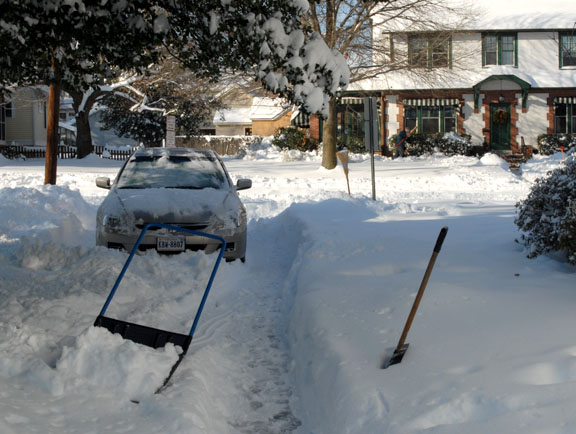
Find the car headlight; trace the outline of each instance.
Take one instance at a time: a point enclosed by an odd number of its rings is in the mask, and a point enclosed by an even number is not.
[[[238,210],[238,216],[236,221],[238,228],[246,223],[246,210],[242,208]]]
[[[103,219],[103,225],[104,229],[108,232],[116,232],[120,229],[120,225],[121,221],[119,217],[109,215],[105,215]]]

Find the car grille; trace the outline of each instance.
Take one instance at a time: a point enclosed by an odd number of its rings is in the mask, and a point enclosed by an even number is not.
[[[177,227],[184,229],[191,230],[201,231],[207,227],[208,227],[208,223],[165,223],[165,224]],[[162,229],[157,227],[153,226],[149,228],[147,232],[152,232]],[[136,227],[141,230],[149,223],[142,223],[140,224],[136,224]]]
[[[185,246],[187,251],[201,251],[206,249],[207,245],[205,244],[189,244]],[[139,251],[144,251],[153,249],[157,249],[155,244],[140,244],[138,248]],[[227,243],[225,251],[227,252],[235,250],[235,243]],[[107,245],[110,247],[114,247],[116,246],[111,246],[112,242]]]

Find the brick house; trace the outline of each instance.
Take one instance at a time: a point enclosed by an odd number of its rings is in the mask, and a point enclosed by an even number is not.
[[[374,40],[387,41],[387,50],[383,56],[389,59],[401,57],[405,59],[405,68],[398,72],[391,72],[375,78],[354,83],[342,94],[340,110],[340,134],[363,135],[363,113],[362,98],[368,96],[375,97],[379,100],[380,144],[402,129],[417,127],[418,132],[428,134],[441,134],[453,131],[471,136],[473,146],[485,142],[491,151],[506,154],[520,152],[523,144],[537,149],[537,137],[542,134],[576,133],[576,14],[569,16],[565,14],[551,15],[539,14],[503,17],[479,24],[474,28],[459,30],[441,37],[437,32],[387,32],[375,25],[373,31]]]
[[[292,119],[292,106],[286,103],[281,99],[268,96],[261,88],[253,89],[238,87],[233,87],[224,94],[222,100],[227,108],[218,111],[213,115],[214,135],[227,136],[250,135],[269,136],[274,135],[279,128],[289,126]]]

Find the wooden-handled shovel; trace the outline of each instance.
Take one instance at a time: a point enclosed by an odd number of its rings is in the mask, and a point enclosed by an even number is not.
[[[397,364],[401,362],[408,348],[409,344],[405,342],[406,338],[411,326],[427,284],[437,257],[440,251],[448,230],[448,227],[443,227],[441,230],[439,235],[427,268],[419,289],[398,344],[391,357],[382,361],[381,369],[385,369],[392,365]]]
[[[349,196],[350,194],[350,187],[348,175],[349,171],[348,167],[349,157],[348,150],[344,149],[336,153],[338,159],[341,163],[345,174],[347,185]]]

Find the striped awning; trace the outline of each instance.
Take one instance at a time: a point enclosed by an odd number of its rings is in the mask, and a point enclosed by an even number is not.
[[[554,103],[559,104],[576,104],[576,97],[558,97],[554,98]]]
[[[352,105],[364,104],[364,99],[360,97],[342,97],[340,101],[341,104]]]
[[[404,99],[402,103],[406,106],[455,106],[460,104],[459,99],[455,98],[420,98],[416,99]]]
[[[310,126],[310,118],[309,114],[306,113],[301,110],[300,110],[293,112],[293,114],[291,120],[291,125],[297,127],[306,128]]]

